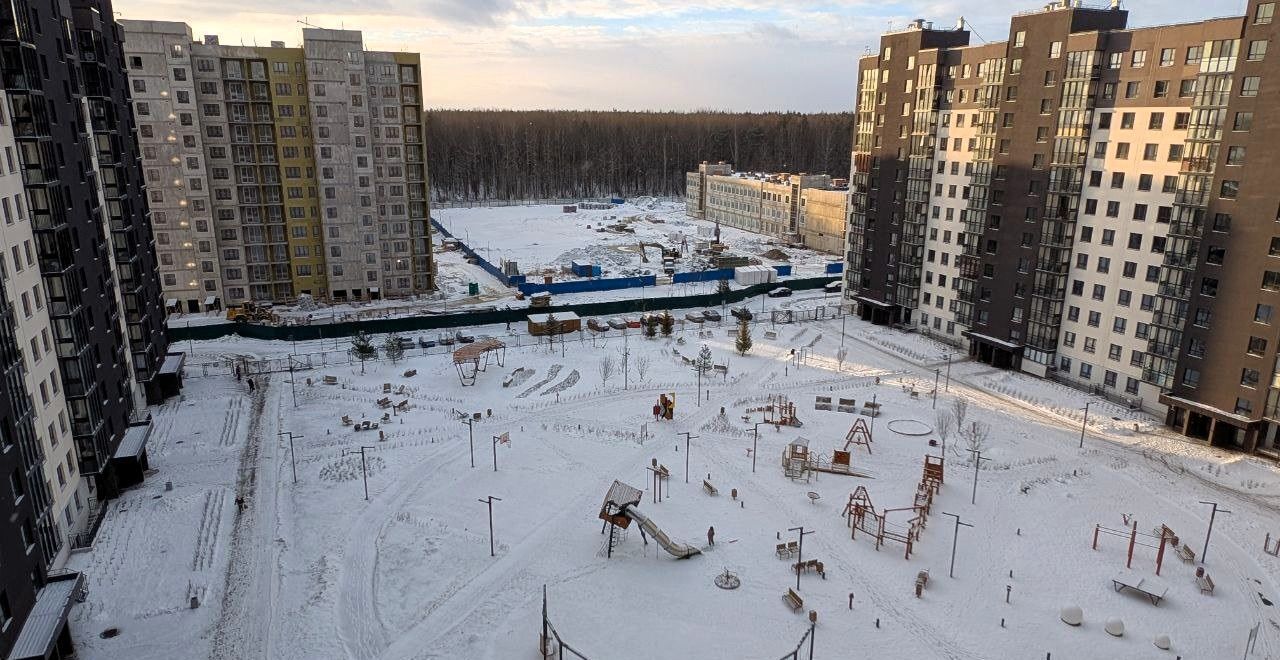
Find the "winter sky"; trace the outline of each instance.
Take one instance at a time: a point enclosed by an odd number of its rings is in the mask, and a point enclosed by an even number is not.
[[[973,42],[1006,40],[1010,14],[1044,5],[1045,0],[611,0],[154,0],[114,0],[117,18],[187,21],[196,36],[218,33],[223,44],[266,44],[274,38],[295,46],[301,40],[302,19],[317,26],[363,30],[367,49],[420,51],[424,59],[427,103],[434,107],[466,108],[676,110],[715,109],[750,111],[845,111],[851,106],[856,84],[856,61],[888,27],[900,28],[916,16],[950,28],[963,15],[976,33]],[[1246,0],[1125,0],[1132,27],[1242,14]]]

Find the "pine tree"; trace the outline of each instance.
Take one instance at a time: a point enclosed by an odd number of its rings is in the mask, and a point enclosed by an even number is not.
[[[665,337],[670,337],[673,331],[675,322],[674,318],[669,311],[664,311],[662,316],[660,318],[661,335]]]
[[[372,359],[376,359],[378,354],[378,349],[373,346],[367,334],[362,331],[358,331],[352,338],[349,353],[352,357],[359,360],[361,364],[361,374],[365,374],[365,361]]]
[[[391,333],[386,338],[384,342],[383,351],[384,355],[394,364],[404,357],[404,349],[399,334]]]
[[[659,323],[658,317],[654,315],[648,315],[644,317],[644,324],[643,333],[646,338],[652,339],[656,337]]]
[[[721,279],[718,283],[716,291],[717,294],[723,297],[729,294],[731,290],[728,279]]]
[[[735,342],[735,348],[740,355],[744,355],[751,350],[753,343],[749,324],[748,320],[740,317],[738,325],[738,330]]]

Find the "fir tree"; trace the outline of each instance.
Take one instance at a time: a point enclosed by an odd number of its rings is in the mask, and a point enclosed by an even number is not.
[[[751,350],[753,343],[749,323],[746,318],[739,318],[737,335],[735,341],[735,348],[740,355],[744,355]]]
[[[378,349],[373,346],[367,334],[362,331],[358,331],[352,338],[349,353],[352,357],[360,361],[361,365],[361,374],[365,374],[365,361],[372,359],[376,359],[378,354]]]
[[[383,351],[384,355],[394,364],[404,357],[404,349],[399,334],[391,333],[386,338],[384,342]]]
[[[660,318],[661,335],[665,337],[670,337],[673,331],[675,321],[674,318],[669,311],[664,311],[662,316]]]

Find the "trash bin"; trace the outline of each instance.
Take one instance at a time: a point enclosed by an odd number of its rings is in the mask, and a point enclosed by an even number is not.
[[[470,282],[468,285],[468,295],[474,296],[479,294],[479,286],[477,282]]]

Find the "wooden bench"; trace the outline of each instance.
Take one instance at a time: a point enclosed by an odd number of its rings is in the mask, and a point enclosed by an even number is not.
[[[348,415],[342,415],[341,421],[343,426],[349,426],[354,423]]]
[[[395,410],[402,412],[407,410],[409,407],[409,399],[405,399],[398,403],[394,405]]]
[[[787,548],[788,556],[796,556],[799,551],[798,542],[793,541],[787,543]]]
[[[793,612],[799,611],[803,609],[804,605],[803,599],[792,589],[788,588],[787,592],[782,596],[784,601],[792,608]]]
[[[411,369],[403,372],[403,378],[410,378],[416,376],[417,372],[416,369]]]
[[[392,387],[391,383],[384,383],[383,386],[383,393],[390,393],[392,388]]]
[[[392,402],[390,398],[385,397],[378,400],[377,404],[379,408],[386,408],[390,406]]]
[[[789,556],[789,552],[787,548],[786,543],[778,543],[776,547],[775,553],[778,559],[783,559]]]
[[[1184,544],[1178,547],[1176,551],[1179,557],[1186,563],[1190,563],[1194,562],[1196,556],[1193,550]]]
[[[1211,577],[1207,572],[1203,575],[1195,578],[1201,593],[1207,593],[1211,595],[1213,594],[1215,585]]]
[[[328,375],[323,376],[323,383],[327,385],[337,385],[338,381],[336,376]]]
[[[704,479],[703,482],[703,488],[708,494],[713,496],[718,495],[718,490],[708,481]]]

